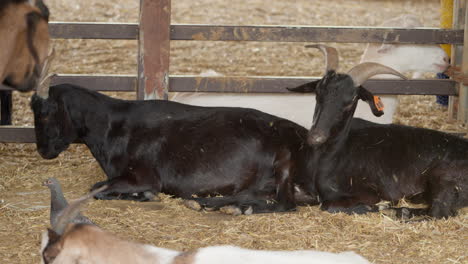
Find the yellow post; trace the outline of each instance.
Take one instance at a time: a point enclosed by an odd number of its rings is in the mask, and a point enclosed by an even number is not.
[[[441,28],[446,29],[450,29],[452,28],[453,20],[453,0],[442,0],[440,1],[441,5],[440,26]],[[445,50],[445,51],[450,58],[451,55],[451,45],[449,44],[444,44],[440,46]]]
[[[453,28],[453,16],[454,2],[458,0],[440,0],[440,28],[449,29]],[[448,99],[448,106],[449,112],[448,110],[449,119],[453,120],[457,118],[458,110],[458,97],[450,96]],[[456,65],[456,62],[451,53],[452,49],[452,45],[448,44],[442,44],[441,47],[447,54],[449,58],[453,58],[452,59],[451,65]],[[437,100],[441,102],[446,102],[448,96],[437,96]]]

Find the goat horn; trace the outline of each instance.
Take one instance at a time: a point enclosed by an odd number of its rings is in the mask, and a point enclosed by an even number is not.
[[[48,56],[45,60],[42,68],[41,73],[39,84],[39,85],[36,92],[38,96],[44,99],[47,99],[49,94],[49,90],[51,78],[57,74],[49,74],[49,69],[52,61],[55,57],[55,50],[56,49],[52,48]]]
[[[109,186],[105,185],[85,195],[70,203],[61,213],[57,220],[56,224],[52,227],[55,232],[59,235],[61,235],[64,233],[65,229],[70,222],[75,218],[76,218],[80,211],[80,207],[96,194],[104,190]]]
[[[388,74],[395,75],[401,78],[407,80],[406,76],[391,68],[387,66],[378,63],[370,62],[365,62],[360,64],[353,67],[348,73],[348,74],[352,79],[354,83],[355,87],[362,85],[365,81],[374,76],[378,74]]]
[[[309,48],[316,48],[320,50],[324,55],[326,60],[326,73],[330,70],[337,70],[339,65],[339,58],[337,49],[334,48],[326,45],[320,44],[314,44],[312,45],[307,45],[304,47]]]

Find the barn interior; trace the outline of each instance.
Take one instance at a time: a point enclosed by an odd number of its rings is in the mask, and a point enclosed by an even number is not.
[[[229,244],[256,249],[285,250],[309,249],[336,252],[352,250],[374,263],[467,263],[468,210],[461,210],[458,216],[449,219],[414,222],[403,222],[384,212],[364,215],[329,214],[314,206],[299,207],[299,211],[288,213],[232,216],[217,212],[194,211],[185,207],[180,199],[161,194],[158,201],[144,203],[121,201],[91,201],[83,213],[105,230],[124,238],[161,247],[183,250],[222,244]],[[49,225],[50,191],[41,184],[48,176],[60,179],[66,197],[71,200],[85,194],[94,183],[104,180],[106,176],[84,145],[75,144],[54,160],[45,160],[40,157],[33,143],[0,143],[0,259],[2,263],[36,263],[40,261],[39,249],[41,232]],[[358,26],[376,26],[384,21],[402,14],[418,15],[426,27],[440,27],[440,0],[413,0],[409,1],[375,0],[348,1],[344,0],[286,1],[239,0],[233,1],[208,0],[172,0],[171,24],[276,25]],[[170,74],[197,75],[212,71],[231,76],[319,76],[323,73],[323,57],[319,51],[304,48],[305,43],[185,41],[171,41],[170,60]],[[52,67],[53,72],[71,74],[125,74],[136,75],[138,42],[131,40],[76,40],[54,39],[52,43],[58,55]],[[139,0],[83,0],[79,1],[45,0],[51,12],[51,21],[88,22],[138,22]],[[448,118],[448,108],[437,104],[434,95],[399,96],[400,101],[394,123],[434,129],[447,132],[468,133],[468,125]],[[29,104],[32,93],[14,92],[13,125],[33,127],[33,117]],[[366,44],[354,43],[330,43],[340,51],[340,69],[346,71],[359,62]],[[111,96],[134,100],[137,94],[126,92],[105,92]],[[426,74],[424,78],[435,78],[434,74]]]

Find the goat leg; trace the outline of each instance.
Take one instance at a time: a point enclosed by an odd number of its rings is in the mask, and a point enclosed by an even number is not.
[[[246,215],[262,213],[282,212],[293,211],[295,210],[295,206],[278,202],[274,200],[270,200],[265,197],[259,197],[253,193],[243,193],[232,196],[218,197],[204,197],[190,198],[189,200],[197,203],[196,207],[192,202],[185,202],[186,206],[195,210],[200,210],[201,208],[212,211],[219,210],[227,214],[237,215],[242,214],[246,214]]]
[[[96,183],[91,189],[91,191],[96,189],[104,185],[108,185],[108,188],[102,192],[99,193],[94,196],[95,199],[104,200],[113,200],[117,199],[122,200],[148,201],[154,196],[155,192],[153,187],[149,184],[140,184],[136,185],[129,182],[129,180],[125,177],[117,177],[105,181]]]
[[[0,125],[11,125],[12,123],[12,91],[0,91]]]
[[[468,192],[466,191],[468,188],[468,160],[455,160],[453,161],[445,161],[440,163],[429,171],[427,176],[429,177],[429,201],[430,207],[428,211],[428,215],[438,219],[457,215],[457,210],[468,205]]]
[[[337,213],[342,212],[348,214],[364,214],[370,212],[377,212],[379,209],[376,204],[379,198],[374,195],[366,193],[360,193],[359,196],[343,197],[339,199],[333,200],[326,200],[322,202],[320,209],[332,213]]]

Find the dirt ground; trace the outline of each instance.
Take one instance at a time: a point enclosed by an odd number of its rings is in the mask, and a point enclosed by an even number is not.
[[[364,256],[374,263],[468,263],[468,210],[462,211],[459,216],[446,220],[409,223],[403,223],[383,214],[371,214],[363,216],[323,213],[316,207],[300,207],[298,212],[279,214],[232,217],[218,212],[196,212],[184,207],[179,200],[163,195],[160,202],[139,203],[118,201],[92,201],[84,213],[104,229],[135,241],[181,250],[220,244],[232,244],[249,248],[283,250],[312,249],[336,252],[352,250]],[[49,224],[49,192],[40,183],[48,177],[57,177],[62,183],[67,198],[73,199],[85,193],[93,183],[106,179],[104,174],[85,146],[76,144],[53,160],[44,160],[37,153],[34,144],[0,144],[0,263],[39,263],[40,234]],[[358,26],[376,26],[385,20],[404,13],[418,14],[427,27],[439,26],[439,0],[417,0],[407,1],[373,0],[349,1],[344,0],[250,1],[192,0],[180,0],[172,2],[172,23],[227,24],[267,24]],[[302,48],[305,43],[213,42],[172,41],[171,46],[171,74],[198,74],[209,69],[228,75],[318,76],[323,72],[322,57],[319,53]],[[58,54],[53,70],[60,73],[136,74],[137,41],[83,40],[53,40]],[[83,0],[79,1],[45,0],[51,9],[51,21],[89,21],[138,22],[139,0]],[[405,96],[400,98],[401,104],[394,122],[448,131],[468,132],[466,127],[454,121],[447,121],[447,109],[436,104],[434,96]],[[341,70],[345,71],[357,63],[365,46],[361,44],[331,44],[340,50]],[[29,108],[29,94],[16,94],[14,96],[14,124],[32,126],[32,114]],[[135,98],[133,93],[115,93],[111,95],[127,98]]]

